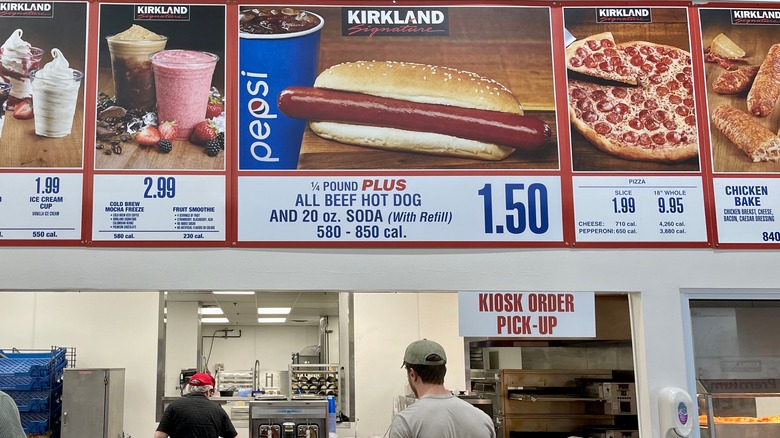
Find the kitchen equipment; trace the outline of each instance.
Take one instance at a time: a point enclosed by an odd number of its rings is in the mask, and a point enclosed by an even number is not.
[[[224,370],[217,373],[216,383],[220,396],[235,396],[241,389],[252,391],[254,379],[254,374],[252,370]]]
[[[327,438],[327,418],[328,402],[322,398],[317,400],[261,401],[251,401],[249,405],[250,420],[249,433],[249,438]]]
[[[547,436],[552,437],[587,436],[586,431],[591,430],[635,432],[638,428],[635,403],[621,406],[622,396],[634,400],[633,387],[619,386],[626,378],[623,371],[583,369],[523,369],[477,370],[471,369],[470,374],[471,393],[492,402],[494,423],[499,437],[507,438]],[[615,412],[628,411],[634,409],[634,414],[619,414]],[[613,437],[624,438],[620,434]]]
[[[697,383],[697,399],[699,406],[700,434],[702,438],[775,438],[780,436],[780,416],[776,415],[759,414],[760,406],[765,411],[769,408],[775,414],[780,400],[780,382],[773,378],[756,378],[754,379],[700,379]]]
[[[62,415],[61,438],[114,438],[123,436],[125,369],[113,368],[101,369],[65,369],[63,378]]]

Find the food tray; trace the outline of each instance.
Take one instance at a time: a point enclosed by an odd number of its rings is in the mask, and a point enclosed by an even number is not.
[[[20,415],[21,422],[23,429],[26,434],[41,433],[47,432],[50,418],[48,414],[44,413],[24,413]]]
[[[23,376],[0,376],[0,390],[5,392],[10,391],[40,391],[49,390],[55,387],[59,380],[46,378]]]
[[[61,404],[62,386],[60,382],[53,390],[33,391],[8,391],[6,392],[16,403],[20,412],[46,412],[51,408]]]
[[[0,357],[0,377],[18,377],[22,376],[26,377],[47,378],[51,376],[58,378],[62,373],[67,364],[64,347],[49,352],[41,353],[31,353],[17,352],[7,353],[0,349],[0,353],[7,358]]]

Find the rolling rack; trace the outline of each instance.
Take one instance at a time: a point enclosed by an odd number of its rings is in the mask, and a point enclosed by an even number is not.
[[[20,412],[21,423],[25,433],[29,435],[46,435],[52,438],[58,438],[60,434],[60,419],[62,411],[62,376],[67,365],[75,366],[75,348],[53,347],[49,350],[8,348],[10,349],[0,349],[0,390],[8,394],[15,402]]]

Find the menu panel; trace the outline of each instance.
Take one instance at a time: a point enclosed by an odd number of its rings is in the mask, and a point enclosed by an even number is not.
[[[226,189],[224,176],[163,175],[96,175],[93,199],[93,241],[143,241],[220,241],[226,239],[225,208],[224,198]]]
[[[571,127],[572,171],[583,174],[573,178],[577,242],[610,244],[615,242],[659,244],[682,242],[707,243],[707,236],[694,89],[695,77],[691,55],[687,7],[564,7],[565,58],[567,71],[566,91]],[[620,173],[627,176],[615,177],[608,174]]]
[[[713,160],[714,215],[717,221],[717,244],[759,247],[777,247],[780,243],[780,228],[777,224],[775,213],[780,205],[778,174],[780,170],[780,137],[776,134],[780,128],[780,112],[776,110],[779,94],[775,90],[779,79],[777,67],[780,50],[776,36],[780,26],[780,9],[742,7],[738,8],[699,8],[699,14],[705,67],[710,143]]]
[[[0,243],[4,240],[34,240],[38,241],[55,240],[81,240],[82,184],[81,174],[65,173],[10,173],[0,175]]]
[[[707,236],[701,177],[574,177],[573,182],[576,205],[576,239],[581,242],[706,242]]]
[[[556,177],[507,177],[467,176],[431,178],[405,175],[391,177],[277,177],[273,178],[239,177],[238,235],[240,241],[273,242],[559,242],[563,240],[560,179]]]

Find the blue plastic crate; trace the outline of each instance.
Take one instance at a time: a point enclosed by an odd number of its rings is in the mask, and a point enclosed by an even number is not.
[[[46,433],[49,429],[49,423],[50,419],[48,413],[22,413],[20,416],[21,422],[24,432],[28,434],[37,433]]]
[[[0,356],[0,377],[30,377],[45,378],[49,377],[58,378],[63,373],[67,363],[64,347],[47,352],[37,352],[33,353],[17,352],[7,353],[1,350],[0,351],[5,357]]]
[[[61,381],[53,390],[31,391],[8,391],[6,392],[16,403],[20,412],[47,412],[58,405],[61,405],[62,387]]]
[[[0,376],[0,390],[5,392],[12,391],[38,391],[51,390],[57,387],[62,382],[58,379],[18,376],[8,377]]]

